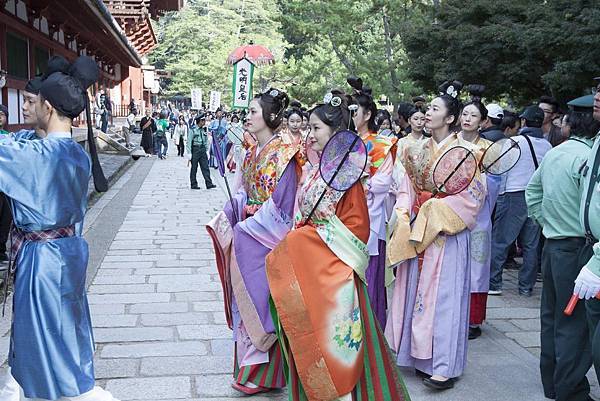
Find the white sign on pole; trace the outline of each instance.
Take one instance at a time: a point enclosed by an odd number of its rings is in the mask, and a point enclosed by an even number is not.
[[[192,105],[191,108],[195,110],[200,110],[202,107],[202,89],[198,88],[195,88],[191,90],[191,101]]]
[[[210,94],[209,106],[209,110],[212,112],[216,112],[217,110],[220,106],[221,98],[221,92],[217,91],[211,91]]]
[[[250,61],[244,58],[237,62],[234,66],[233,89],[233,100],[232,107],[244,109],[248,108],[252,91],[252,81],[254,65]]]

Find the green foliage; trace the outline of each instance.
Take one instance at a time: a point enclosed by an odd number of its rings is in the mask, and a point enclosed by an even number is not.
[[[317,0],[277,0],[281,11],[280,19],[283,33],[290,45],[286,54],[301,62],[314,57],[315,47],[328,49],[345,71],[335,72],[339,80],[338,86],[346,87],[344,76],[353,75],[362,77],[364,82],[373,89],[375,94],[385,94],[395,102],[405,100],[420,92],[407,77],[404,65],[407,61],[401,38],[404,21],[411,18],[423,5],[421,1],[399,0],[330,0],[325,2]]]
[[[464,82],[485,84],[487,88],[486,97],[496,99],[507,97],[517,105],[524,105],[544,94],[550,94],[563,102],[582,94],[592,86],[591,78],[600,73],[600,47],[596,46],[600,32],[600,11],[595,0],[513,0],[509,1],[485,0],[445,0],[439,6],[426,9],[407,24],[403,40],[408,57],[409,76],[425,89],[433,91],[444,79],[455,78]]]
[[[311,104],[321,99],[327,90],[336,87],[348,90],[345,77],[358,74],[374,90],[375,95],[384,94],[396,101],[421,92],[407,78],[404,66],[407,60],[401,44],[399,20],[410,16],[416,2],[405,0],[342,1],[290,0],[191,0],[183,10],[164,16],[155,27],[160,45],[151,54],[150,61],[160,68],[170,71],[174,77],[163,84],[167,95],[181,94],[187,96],[194,87],[223,91],[223,103],[229,104],[232,69],[224,63],[228,55],[235,48],[252,40],[269,48],[274,54],[276,61],[274,66],[256,68],[254,90],[259,90],[274,86],[288,91],[290,95],[306,104]],[[383,17],[388,19],[386,28]]]
[[[183,9],[176,13],[171,13],[162,18],[155,27],[159,44],[150,56],[150,62],[172,73],[172,78],[165,83],[165,94],[189,96],[191,88],[201,87],[206,93],[210,90],[218,90],[223,92],[222,104],[230,104],[231,98],[232,66],[225,64],[229,53],[239,46],[247,43],[251,40],[267,47],[273,52],[276,59],[281,60],[285,49],[285,43],[278,31],[278,24],[272,17],[277,13],[274,2],[267,0],[190,0]],[[255,77],[264,74],[269,74],[272,67],[266,67],[255,73]]]
[[[166,94],[188,96],[192,87],[223,91],[223,104],[230,104],[232,68],[224,63],[233,49],[250,41],[266,46],[274,53],[276,65],[255,69],[254,91],[274,86],[288,91],[292,97],[308,104],[319,101],[327,90],[336,87],[348,90],[345,80],[348,75],[359,75],[377,96],[385,94],[396,104],[424,91],[434,93],[441,82],[450,78],[487,85],[487,99],[504,100],[518,106],[526,104],[544,94],[551,94],[563,102],[582,94],[592,86],[591,78],[600,74],[600,47],[596,43],[600,33],[600,8],[595,0],[328,0],[189,0],[183,10],[164,16],[155,27],[160,45],[151,53],[150,61],[158,67],[171,71],[174,77],[166,83]]]

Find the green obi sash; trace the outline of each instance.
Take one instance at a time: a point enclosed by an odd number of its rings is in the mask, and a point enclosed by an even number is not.
[[[317,232],[321,238],[335,255],[343,262],[354,270],[360,279],[365,282],[365,274],[369,259],[369,253],[366,244],[354,235],[342,222],[336,215],[333,215],[326,224],[321,225],[317,228]]]

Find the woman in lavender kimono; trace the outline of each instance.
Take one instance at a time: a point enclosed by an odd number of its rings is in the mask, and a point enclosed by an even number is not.
[[[395,211],[398,218],[388,248],[388,258],[393,267],[398,265],[395,287],[386,330],[386,336],[391,346],[398,354],[397,364],[401,366],[414,367],[426,386],[436,389],[447,389],[453,387],[455,378],[461,375],[466,364],[470,290],[470,259],[469,255],[470,229],[474,227],[476,219],[485,197],[485,177],[476,174],[467,189],[458,194],[442,197],[432,195],[436,187],[433,181],[433,171],[437,162],[444,153],[453,147],[468,145],[451,132],[460,112],[459,90],[462,85],[458,82],[447,82],[440,89],[443,93],[433,100],[426,114],[426,127],[432,131],[432,137],[406,148],[402,159],[406,174],[399,184]],[[415,216],[414,225],[410,224],[411,218]]]
[[[299,176],[299,167],[295,159],[298,149],[296,145],[286,145],[273,131],[279,126],[288,103],[288,96],[275,88],[256,96],[250,103],[246,128],[258,141],[249,147],[242,166],[243,184],[232,202],[227,203],[225,209],[206,226],[214,242],[218,268],[223,286],[227,321],[234,334],[235,348],[234,389],[249,395],[256,394],[285,386],[282,356],[269,306],[270,293],[265,271],[265,257],[283,238],[293,226],[293,213]]]
[[[469,339],[475,339],[481,335],[481,325],[485,319],[486,315],[487,295],[489,288],[491,261],[491,252],[492,216],[500,186],[500,176],[486,174],[487,194],[485,202],[478,215],[475,227],[471,230],[470,241],[471,285],[471,293],[469,327]],[[468,142],[477,159],[481,160],[485,152],[492,143],[479,135],[480,124],[487,118],[487,109],[481,101],[481,97],[484,87],[480,85],[470,85],[470,92],[473,100],[464,106],[461,115],[461,131],[458,135],[462,139]]]

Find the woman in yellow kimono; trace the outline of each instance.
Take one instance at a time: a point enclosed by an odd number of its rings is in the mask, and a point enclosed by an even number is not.
[[[453,387],[455,378],[461,376],[466,364],[470,287],[469,229],[474,227],[477,216],[485,198],[485,178],[477,174],[465,190],[457,194],[444,197],[432,195],[436,188],[433,178],[433,171],[440,157],[452,147],[469,145],[450,131],[458,120],[461,105],[457,95],[462,85],[458,82],[447,82],[440,88],[443,93],[432,101],[426,114],[426,127],[432,131],[432,137],[406,148],[402,158],[406,173],[400,183],[395,207],[396,221],[388,249],[388,258],[391,266],[398,266],[393,298],[388,317],[386,336],[392,347],[398,353],[397,362],[399,366],[414,367],[426,386],[436,389],[447,389]],[[410,224],[412,217],[415,224]]]
[[[409,399],[372,309],[366,292],[365,275],[369,256],[366,242],[369,237],[368,210],[362,183],[358,181],[345,193],[330,188],[320,176],[318,164],[310,173],[300,192],[300,214],[296,220],[299,224],[267,257],[267,275],[279,323],[278,335],[287,357],[289,397],[292,401],[324,401],[337,400],[378,401],[401,401]],[[335,91],[325,98],[327,102],[316,107],[310,117],[311,134],[309,140],[314,150],[321,151],[335,130],[347,128],[349,117],[346,95]],[[302,225],[325,189],[325,195],[307,224]]]
[[[409,117],[408,121],[412,131],[407,135],[399,139],[397,143],[397,157],[394,167],[395,173],[400,177],[405,173],[401,158],[404,152],[404,149],[411,145],[424,139],[423,131],[425,124],[425,112],[421,109],[415,107],[407,113]]]

